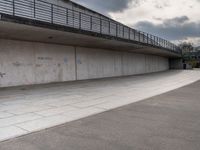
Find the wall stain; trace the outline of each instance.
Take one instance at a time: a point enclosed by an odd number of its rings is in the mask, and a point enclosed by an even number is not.
[[[77,64],[82,64],[82,62],[79,58],[77,61]]]
[[[68,63],[68,58],[66,56],[64,59],[64,63],[68,64],[66,63]]]
[[[42,67],[42,64],[37,64],[34,66],[38,67]]]

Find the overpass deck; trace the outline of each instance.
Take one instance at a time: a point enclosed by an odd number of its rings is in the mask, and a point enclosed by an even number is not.
[[[11,22],[25,25],[29,25],[36,26],[42,28],[51,29],[68,32],[67,40],[63,38],[63,39],[58,40],[55,34],[49,32],[45,40],[41,40],[41,42],[50,42],[68,44],[80,46],[94,47],[95,46],[102,48],[121,49],[130,50],[131,52],[134,48],[135,52],[159,53],[157,54],[162,53],[163,55],[176,56],[174,57],[180,56],[180,50],[177,46],[172,43],[168,41],[153,35],[133,29],[109,18],[102,17],[103,15],[99,17],[92,15],[79,11],[60,6],[40,0],[0,0],[0,13],[1,22],[0,24],[2,32],[0,36],[1,38],[5,38],[5,37],[13,39],[29,40],[26,33],[29,33],[29,36],[33,36],[30,31],[26,30],[22,32],[17,32],[21,28],[13,29],[15,25],[11,24],[5,24]],[[39,37],[32,37],[30,40],[35,40],[39,39]],[[9,30],[12,31],[10,34],[4,32]],[[6,31],[5,26],[9,28]],[[147,48],[152,50],[148,52]],[[42,32],[37,30],[40,34]],[[16,33],[14,37],[13,32]],[[22,28],[26,28],[23,25]],[[23,33],[27,31],[24,35]],[[96,45],[93,43],[97,43]]]

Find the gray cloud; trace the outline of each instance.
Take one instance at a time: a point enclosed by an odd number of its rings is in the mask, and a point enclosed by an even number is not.
[[[122,11],[127,8],[128,8],[129,5],[132,0],[105,0],[107,1],[103,0],[73,0],[73,1],[88,7],[99,12],[106,14],[109,12],[115,12]],[[139,0],[134,0],[137,2],[139,2]]]
[[[190,22],[189,18],[186,16],[181,16],[183,17],[178,17],[170,19],[164,20],[162,24],[154,24],[150,22],[146,21],[142,21],[135,24],[134,27],[135,27],[140,30],[151,33],[158,36],[165,38],[169,40],[184,40],[190,37],[194,38],[195,37],[200,37],[200,23]]]
[[[175,25],[180,25],[190,20],[189,19],[187,16],[182,16],[180,17],[176,17],[171,19],[167,19],[163,21],[165,22],[163,24],[168,26]]]

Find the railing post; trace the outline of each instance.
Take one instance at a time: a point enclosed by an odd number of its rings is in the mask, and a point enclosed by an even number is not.
[[[164,48],[165,47],[164,44],[164,40],[162,38],[162,47]]]
[[[145,43],[145,33],[143,31],[143,43]]]
[[[111,33],[111,29],[110,31],[111,24],[110,26],[110,21],[108,21],[108,30],[109,36]]]
[[[79,29],[81,29],[81,12],[79,12]]]
[[[51,4],[51,23],[53,23],[53,4]]]
[[[116,37],[118,37],[118,24],[116,22]]]
[[[160,42],[160,47],[162,47],[162,39],[160,37],[159,44]]]
[[[167,40],[166,43],[166,48],[168,48],[169,44]]]
[[[157,47],[158,43],[158,37],[156,35],[156,44],[155,44]]]
[[[34,0],[34,15],[33,13],[35,19],[36,17],[36,0]]]
[[[129,31],[129,41],[131,38],[131,29],[129,28],[128,27]]]
[[[92,16],[90,16],[90,30],[92,31],[93,30],[92,23]]]
[[[152,44],[152,37],[150,33],[149,36],[149,44]]]
[[[66,7],[66,25],[68,25],[68,9]]]
[[[15,14],[15,0],[13,0],[13,17]]]
[[[141,34],[140,36],[140,31],[138,32],[139,34],[139,42],[141,42],[141,36],[140,38]]]
[[[73,26],[75,29],[75,24],[74,17],[75,19],[74,15],[74,11],[72,11],[72,16]]]
[[[168,48],[168,41],[166,41],[166,48]]]
[[[151,44],[151,41],[150,34],[148,34],[148,44]]]
[[[122,29],[123,35],[122,33],[123,39],[125,34],[124,31],[124,26],[122,24]]]
[[[100,17],[100,33],[102,33],[102,19]]]

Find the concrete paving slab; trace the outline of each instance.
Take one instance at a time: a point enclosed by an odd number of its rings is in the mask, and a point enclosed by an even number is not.
[[[14,115],[9,113],[3,112],[1,112],[0,115],[0,119],[1,119],[13,116]]]
[[[45,129],[79,119],[116,108],[133,103],[173,90],[200,80],[200,70],[172,70],[172,71],[143,75],[114,78],[85,81],[72,82],[42,85],[20,87],[0,89],[0,130],[3,131],[5,127],[9,127],[7,131],[6,129],[1,136],[1,141],[15,137],[24,133],[25,134]],[[9,135],[9,128],[11,128],[13,132]],[[27,132],[20,132],[19,129],[20,129]],[[184,102],[183,106],[179,104],[181,108],[184,107]],[[194,109],[198,108],[197,104]]]
[[[14,126],[10,126],[6,127],[0,128],[0,140],[3,140],[18,137],[16,136],[20,136],[29,133],[27,131]]]
[[[29,121],[34,120],[39,118],[43,118],[41,116],[31,113],[26,113],[28,114],[19,115],[15,115],[11,117],[4,118],[0,120],[0,128],[5,127],[12,125],[16,125],[16,124]]]
[[[80,150],[134,150],[200,150],[200,102],[199,95],[200,81],[192,84],[157,96],[122,107],[75,121],[45,130],[27,135],[2,142],[0,142],[0,149],[5,150]],[[76,111],[68,115],[72,116],[73,113],[79,115]],[[94,111],[92,108],[91,110],[87,110],[85,114],[90,111]]]

